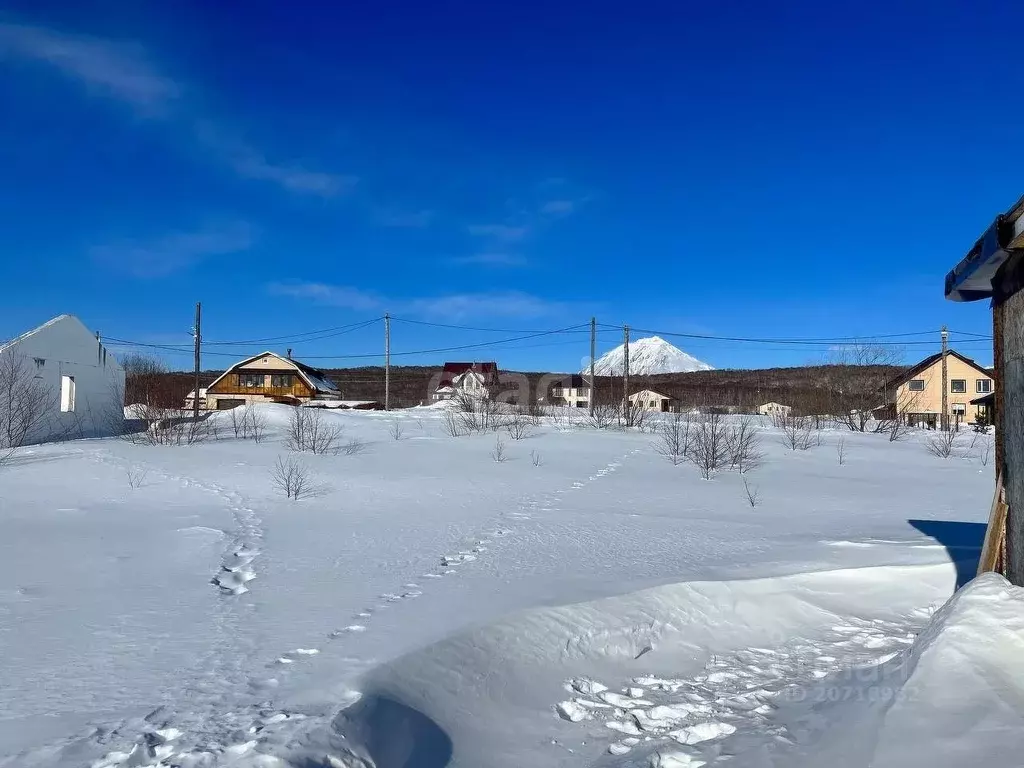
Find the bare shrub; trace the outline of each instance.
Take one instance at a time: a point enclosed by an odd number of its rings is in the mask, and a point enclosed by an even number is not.
[[[661,424],[660,427],[656,451],[667,459],[674,465],[678,465],[684,462],[689,454],[691,443],[691,419],[689,414],[674,413],[672,418]]]
[[[745,416],[740,419],[739,424],[727,429],[725,435],[725,444],[729,465],[742,473],[760,467],[763,463],[765,454],[761,449],[761,434],[752,418]]]
[[[311,489],[308,467],[295,456],[284,458],[279,456],[276,460],[275,464],[271,471],[271,480],[278,489],[285,493],[287,498],[297,500],[308,493]]]
[[[132,489],[136,489],[142,486],[145,482],[148,476],[148,470],[143,467],[134,467],[130,466],[126,468],[126,475],[129,486]]]
[[[137,413],[147,426],[143,431],[125,433],[121,437],[135,444],[158,446],[174,446],[199,444],[218,437],[219,433],[207,414],[201,414],[198,420],[190,416],[181,416],[179,411],[170,411],[171,415],[167,415],[168,411],[150,406],[139,406]]]
[[[365,441],[356,438],[352,438],[340,445],[340,452],[346,456],[353,456],[365,453],[369,448],[369,444]]]
[[[689,459],[698,469],[702,477],[707,480],[720,468],[726,463],[728,455],[726,444],[726,438],[727,428],[720,414],[716,413],[703,414],[695,420],[691,428]]]
[[[501,417],[501,408],[499,403],[487,397],[476,397],[465,395],[458,399],[458,418],[460,430],[464,434],[480,433],[499,429],[504,423]]]
[[[397,421],[392,423],[389,429],[389,433],[393,440],[398,441],[402,440],[404,436],[404,425],[400,422]]]
[[[529,416],[521,412],[517,411],[505,420],[505,428],[510,437],[514,440],[519,441],[529,436],[532,432],[532,424]]]
[[[539,467],[543,465],[542,455],[537,450],[531,450],[531,462],[534,467]]]
[[[744,477],[743,482],[745,495],[751,507],[754,508],[759,504],[761,499],[759,489],[755,486],[750,485]]]
[[[499,435],[496,439],[495,445],[490,454],[493,460],[498,463],[502,463],[506,461],[507,457],[505,453],[505,444]]]
[[[959,444],[959,434],[953,430],[941,431],[933,435],[929,436],[925,443],[926,449],[934,456],[945,459],[950,457],[955,451]]]
[[[844,465],[846,460],[846,442],[844,437],[840,437],[836,444],[837,461],[839,465]]]
[[[228,413],[229,417],[229,423],[235,438],[244,438],[248,437],[248,420],[246,416],[248,408],[244,406],[232,408]]]
[[[463,428],[460,415],[453,410],[446,410],[443,415],[442,420],[444,430],[450,437],[458,437],[466,434]]]
[[[780,417],[778,422],[782,431],[782,444],[791,450],[808,450],[814,445],[813,424],[811,420],[805,417],[792,416]]]
[[[248,410],[249,435],[254,442],[259,443],[263,441],[265,435],[267,424],[266,412],[262,409],[254,405],[249,405]]]
[[[589,426],[596,429],[606,429],[612,426],[616,421],[619,416],[619,410],[611,405],[595,405],[593,413],[588,413],[587,417]]]
[[[318,454],[337,453],[340,447],[340,441],[344,431],[343,425],[334,421],[329,417],[325,418],[324,410],[317,408],[305,408],[300,406],[292,409],[289,419],[288,430],[286,434],[286,445],[290,450]]]
[[[631,403],[625,399],[617,410],[618,425],[621,429],[636,428],[643,432],[649,422],[654,421],[651,417],[654,412],[646,408],[639,407]]]
[[[981,462],[982,466],[987,466],[991,458],[994,444],[994,440],[987,435],[981,439],[981,443],[978,449],[977,454]]]

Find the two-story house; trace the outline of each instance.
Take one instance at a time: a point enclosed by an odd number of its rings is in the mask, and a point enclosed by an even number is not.
[[[580,375],[574,374],[554,383],[550,390],[550,404],[580,408],[588,408],[590,404],[591,392],[591,385]]]
[[[251,402],[273,402],[294,405],[320,400],[341,400],[340,391],[323,372],[294,360],[268,351],[234,364],[210,384],[205,391],[206,408],[213,410],[225,410]]]
[[[941,426],[943,392],[942,379],[942,353],[937,353],[923,360],[889,383],[886,388],[889,399],[882,410],[885,418],[897,418],[910,424],[935,428]],[[988,419],[985,404],[972,402],[992,392],[994,388],[993,373],[973,360],[951,349],[946,358],[948,390],[946,394],[947,412],[951,424],[965,424]]]
[[[484,399],[496,396],[499,388],[499,372],[496,362],[446,362],[442,371],[439,382],[431,395],[433,401],[450,400],[458,396],[467,396]]]

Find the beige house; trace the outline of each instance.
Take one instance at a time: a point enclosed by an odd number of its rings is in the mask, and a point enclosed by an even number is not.
[[[629,396],[629,402],[631,408],[663,412],[668,412],[678,408],[678,403],[676,399],[666,395],[650,390],[643,390]]]
[[[757,414],[767,416],[774,418],[779,417],[785,418],[791,415],[792,406],[783,405],[775,402],[769,402],[758,406],[756,410]]]
[[[590,407],[591,388],[583,376],[577,374],[568,376],[552,385],[550,395],[552,404],[580,408]]]
[[[936,353],[917,364],[887,386],[889,401],[880,410],[885,418],[898,418],[914,425],[935,428],[941,426],[942,401],[942,353]],[[947,413],[951,424],[956,425],[990,420],[986,404],[973,402],[994,391],[993,373],[973,360],[951,349],[947,354]]]
[[[336,401],[341,399],[339,390],[326,376],[323,372],[294,360],[268,351],[236,363],[210,384],[206,389],[206,408],[213,410],[225,410],[253,402],[274,402],[292,405],[298,405],[315,401]]]

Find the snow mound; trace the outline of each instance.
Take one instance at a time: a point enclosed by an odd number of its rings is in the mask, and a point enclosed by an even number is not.
[[[997,574],[986,574],[969,583],[939,610],[909,649],[876,666],[852,670],[826,679],[806,692],[800,705],[780,714],[798,743],[816,742],[803,765],[830,765],[836,768],[870,765],[875,767],[923,765],[940,768],[969,765],[1018,765],[1024,745],[1024,589],[1014,587]]]
[[[708,370],[714,370],[712,366],[690,355],[658,336],[653,336],[636,340],[630,344],[630,374],[639,376]],[[624,365],[624,345],[620,345],[598,359],[595,364],[596,376],[622,376]],[[580,372],[585,375],[589,375],[589,368]]]

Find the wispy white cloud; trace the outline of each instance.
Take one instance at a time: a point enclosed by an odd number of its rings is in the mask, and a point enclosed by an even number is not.
[[[522,255],[518,254],[496,251],[489,251],[454,257],[449,260],[451,264],[460,265],[474,265],[496,267],[521,267],[527,265],[527,260]]]
[[[69,34],[47,28],[6,23],[0,25],[0,57],[47,64],[53,67],[64,76],[85,86],[89,91],[128,106],[140,118],[174,124],[182,129],[178,134],[191,137],[214,161],[231,169],[242,178],[271,182],[292,193],[331,197],[348,190],[355,184],[356,178],[307,168],[294,163],[270,161],[265,152],[231,136],[230,130],[203,115],[185,96],[186,86],[161,72],[149,59],[142,46],[94,37]]]
[[[530,227],[526,225],[494,224],[484,224],[482,225],[470,225],[466,228],[469,234],[480,237],[486,237],[505,242],[513,242],[522,240],[530,234]]]
[[[390,209],[378,209],[374,214],[374,221],[380,226],[396,228],[422,228],[430,226],[435,219],[435,212],[427,209],[412,211],[401,211]]]
[[[474,317],[497,317],[529,319],[559,314],[564,308],[563,304],[518,291],[443,294],[435,296],[406,298],[390,297],[350,286],[340,286],[322,283],[293,281],[273,283],[267,287],[270,293],[361,312],[388,311],[433,319],[459,320]]]
[[[311,301],[320,304],[358,311],[374,311],[382,308],[387,303],[385,299],[375,293],[352,287],[313,282],[289,281],[271,283],[267,288],[272,295],[286,296],[298,299]]]
[[[255,229],[246,222],[231,222],[220,226],[213,226],[192,231],[174,231],[150,240],[126,240],[94,247],[89,251],[92,258],[110,268],[140,278],[149,279],[163,277],[192,266],[209,257],[234,254],[249,250],[255,239]]]
[[[53,66],[66,76],[100,93],[128,104],[149,117],[163,111],[181,96],[182,89],[178,83],[158,72],[149,62],[140,46],[91,37],[71,35],[44,28],[0,22],[0,56],[43,62]]]
[[[578,201],[567,199],[557,199],[546,202],[541,206],[540,210],[542,214],[557,216],[563,216],[571,214],[577,209]]]

